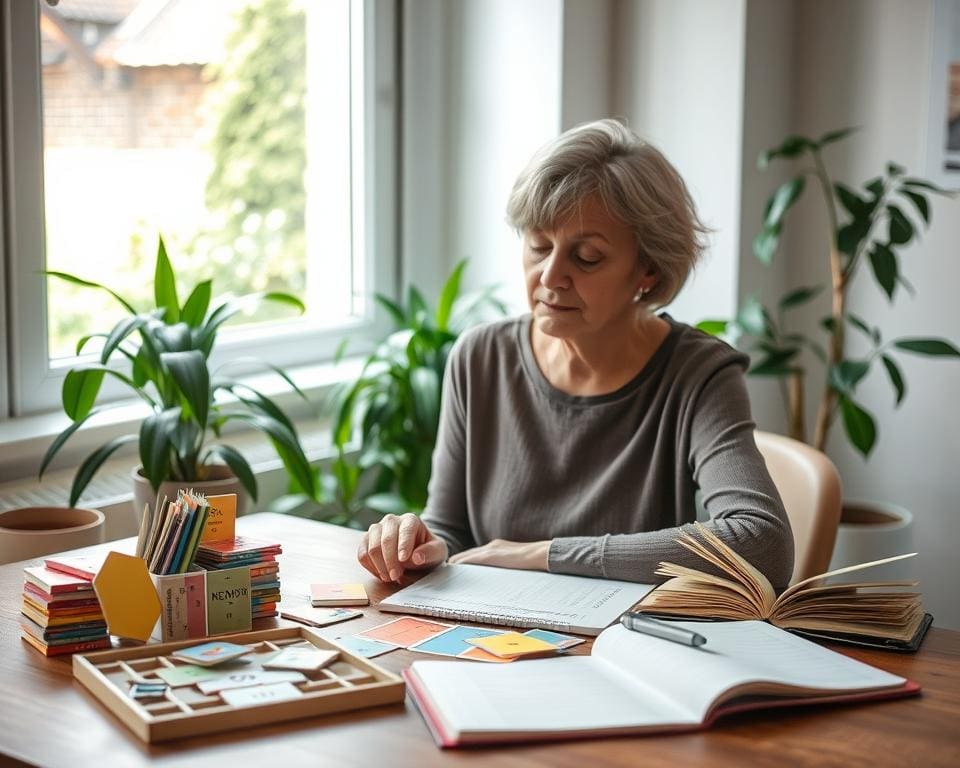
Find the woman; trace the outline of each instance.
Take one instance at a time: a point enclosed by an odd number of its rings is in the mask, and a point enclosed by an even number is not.
[[[682,526],[696,519],[695,493],[699,489],[713,532],[764,572],[777,590],[787,586],[793,566],[793,539],[782,504],[755,444],[744,375],[749,359],[722,342],[652,310],[673,300],[702,252],[704,232],[683,181],[667,160],[618,121],[603,120],[570,130],[538,152],[516,182],[508,204],[508,219],[522,236],[523,262],[531,314],[473,329],[458,340],[448,361],[428,502],[422,517],[388,515],[366,532],[357,556],[368,570],[383,581],[399,581],[406,569],[429,569],[446,560],[644,582],[661,581],[654,573],[661,560],[703,568],[705,563],[675,542]]]

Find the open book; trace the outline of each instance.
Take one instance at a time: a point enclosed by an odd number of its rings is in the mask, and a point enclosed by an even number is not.
[[[904,696],[920,691],[916,684],[807,641],[759,621],[713,623],[677,622],[707,637],[706,645],[696,648],[630,631],[617,624],[607,629],[595,640],[591,656],[574,656],[496,665],[443,661],[416,661],[402,674],[439,747],[701,729],[710,725],[718,717],[735,712],[782,706]]]
[[[929,623],[925,618],[919,593],[901,590],[916,586],[916,582],[898,581],[827,584],[826,579],[914,556],[913,553],[840,569],[806,579],[788,588],[778,597],[766,577],[701,524],[695,523],[698,538],[686,533],[681,534],[678,543],[699,556],[726,576],[720,576],[669,563],[661,563],[656,573],[673,577],[646,595],[635,610],[660,615],[710,619],[762,619],[782,628],[814,636],[838,639],[868,638],[906,646],[919,636]]]

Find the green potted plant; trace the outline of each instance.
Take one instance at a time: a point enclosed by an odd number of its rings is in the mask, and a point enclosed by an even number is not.
[[[878,327],[850,310],[847,299],[852,283],[867,271],[892,304],[898,289],[913,290],[900,270],[900,253],[931,221],[930,194],[951,195],[925,179],[909,176],[903,167],[889,162],[882,174],[854,188],[833,180],[824,158],[824,148],[849,136],[855,129],[841,129],[815,139],[794,135],[758,157],[761,169],[774,159],[801,160],[800,172],[774,190],[765,207],[762,229],[753,242],[753,254],[763,263],[770,264],[779,247],[780,237],[787,214],[806,188],[808,179],[816,186],[826,207],[828,229],[824,234],[824,256],[830,263],[830,312],[818,321],[823,343],[789,324],[795,313],[823,291],[823,285],[803,286],[788,290],[772,308],[750,296],[732,320],[707,320],[698,325],[703,330],[748,338],[747,348],[754,354],[750,375],[779,378],[784,388],[790,436],[823,451],[832,426],[839,416],[847,439],[866,459],[877,441],[876,421],[857,395],[859,385],[876,366],[882,368],[892,388],[896,406],[901,405],[906,393],[905,377],[895,355],[902,352],[937,357],[959,357],[960,349],[944,338],[911,337],[884,340]],[[846,504],[834,563],[850,558],[865,559],[872,556],[872,545],[847,540],[854,528],[869,536],[884,530],[883,525],[866,528],[854,521],[880,521],[889,529],[903,529],[909,520],[893,521],[891,515],[910,519],[909,512],[898,513],[892,506]],[[812,441],[807,439],[804,403],[809,370],[803,359],[802,351],[809,350],[823,366],[817,370],[819,398]],[[863,356],[849,353],[847,341],[848,328],[862,335],[870,351]],[[878,546],[898,549],[904,545],[895,543]]]
[[[397,303],[379,293],[374,300],[387,312],[393,323],[392,331],[365,360],[360,376],[336,389],[331,399],[333,416],[332,437],[337,454],[328,471],[319,474],[316,485],[320,495],[314,498],[330,511],[324,519],[343,525],[364,526],[364,515],[422,511],[426,502],[432,455],[437,436],[443,376],[449,351],[462,331],[493,313],[503,315],[507,308],[494,296],[495,286],[461,296],[461,280],[467,261],[460,261],[448,277],[433,309],[416,287],[410,286],[405,302]]]
[[[40,463],[39,477],[69,438],[95,414],[112,407],[95,407],[105,376],[115,378],[150,408],[137,433],[118,436],[92,452],[78,467],[70,493],[70,506],[75,504],[99,468],[122,445],[138,442],[141,466],[135,470],[135,512],[139,516],[146,500],[152,503],[158,491],[172,497],[178,487],[189,486],[209,492],[237,492],[242,508],[244,490],[257,499],[257,483],[251,467],[239,451],[218,439],[225,424],[239,422],[268,436],[288,472],[310,490],[315,479],[291,421],[274,401],[242,382],[207,368],[221,325],[241,311],[253,308],[261,301],[279,302],[303,313],[303,304],[293,295],[278,292],[254,294],[212,302],[212,280],[199,281],[181,305],[173,270],[162,238],[159,240],[154,279],[155,307],[142,311],[110,288],[61,272],[49,271],[44,274],[81,286],[106,291],[130,313],[106,333],[86,334],[77,344],[78,356],[92,337],[105,338],[98,362],[78,365],[67,372],[62,389],[63,408],[72,423],[56,437]],[[297,392],[304,396],[285,372],[266,363]]]

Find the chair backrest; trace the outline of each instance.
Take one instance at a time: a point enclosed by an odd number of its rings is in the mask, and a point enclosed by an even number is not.
[[[840,477],[834,465],[825,454],[799,441],[783,436],[757,430],[755,434],[756,443],[765,460],[769,472],[780,494],[792,527],[795,546],[795,559],[791,584],[827,570],[832,554],[841,513],[842,495]]]

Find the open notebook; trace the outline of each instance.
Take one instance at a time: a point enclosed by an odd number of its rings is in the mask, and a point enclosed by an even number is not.
[[[741,711],[782,706],[905,696],[920,691],[916,684],[844,656],[760,621],[714,623],[676,622],[679,626],[691,628],[707,638],[707,645],[695,648],[632,632],[618,625],[605,630],[595,641],[591,656],[574,656],[496,665],[483,665],[446,661],[418,661],[402,674],[438,745],[445,747],[518,741],[564,739],[705,728],[722,715]]]
[[[464,621],[520,627],[535,627],[596,636],[652,589],[651,585],[525,570],[518,570],[467,564],[444,564],[410,586],[381,601],[377,607],[384,611],[434,616]]]

